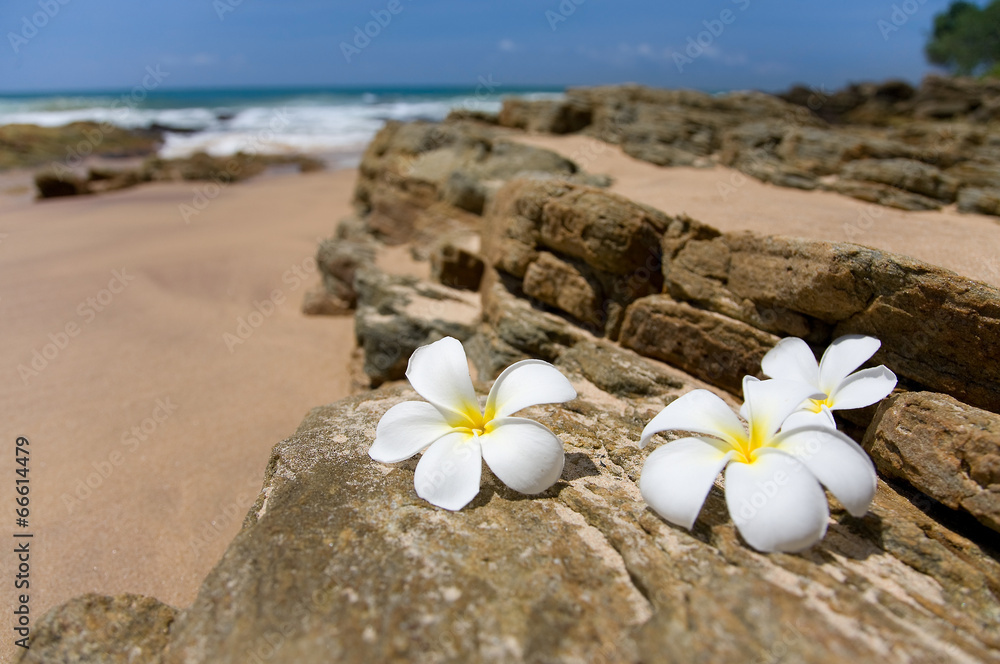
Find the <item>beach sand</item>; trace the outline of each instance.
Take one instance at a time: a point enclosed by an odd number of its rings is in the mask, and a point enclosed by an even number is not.
[[[31,439],[31,607],[33,623],[50,607],[83,593],[146,593],[178,607],[191,604],[202,580],[222,554],[256,496],[273,444],[292,433],[309,408],[347,396],[350,386],[348,364],[354,341],[352,318],[306,317],[298,311],[304,291],[319,281],[312,261],[317,245],[349,211],[355,171],[262,178],[226,188],[186,225],[179,211],[204,184],[158,184],[105,195],[34,203],[19,188],[0,196],[0,313],[2,438],[10,447],[0,463],[0,492],[10,504],[8,532],[13,531],[14,441],[18,435]],[[724,230],[745,229],[864,244],[911,255],[1000,286],[1000,224],[991,218],[947,212],[908,213],[869,205],[839,195],[778,188],[747,179],[727,169],[664,169],[626,157],[616,148],[581,137],[525,137],[526,142],[554,149],[577,160],[588,171],[613,175],[613,190],[672,213],[685,213]],[[36,351],[50,355],[36,375],[27,374]],[[2,556],[4,579],[13,578],[12,556]],[[237,344],[240,318],[247,321],[243,342]],[[735,187],[722,196],[719,182]],[[851,238],[844,229],[861,225]]]
[[[7,532],[14,530],[14,441],[18,435],[30,439],[31,518],[31,610],[34,623],[50,607],[85,592],[149,594],[178,607],[191,603],[203,578],[224,552],[259,490],[272,445],[293,432],[309,408],[347,396],[350,385],[346,369],[354,343],[352,318],[304,317],[299,310],[304,292],[319,281],[314,259],[318,240],[331,234],[338,220],[348,214],[354,171],[264,178],[226,188],[186,225],[179,211],[205,183],[152,185],[113,194],[34,203],[22,196],[0,198],[0,315],[2,432],[9,449],[0,466],[7,481],[0,486],[9,503]],[[47,366],[31,366],[34,350],[48,355]],[[4,555],[4,580],[13,578],[12,556]],[[240,318],[250,327],[238,330]]]

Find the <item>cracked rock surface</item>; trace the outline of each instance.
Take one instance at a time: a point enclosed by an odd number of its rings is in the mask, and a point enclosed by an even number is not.
[[[516,495],[485,471],[482,491],[468,508],[453,514],[420,501],[413,489],[413,460],[393,467],[372,462],[366,454],[380,416],[394,404],[418,397],[404,386],[373,391],[312,411],[293,436],[275,447],[261,493],[242,530],[204,584],[194,606],[177,614],[164,650],[139,661],[174,663],[317,662],[544,662],[773,661],[1000,662],[1000,639],[995,628],[1000,615],[1000,564],[978,545],[930,518],[881,480],[870,514],[858,520],[834,504],[828,537],[804,555],[759,555],[743,543],[730,520],[720,488],[714,487],[692,532],[666,524],[642,503],[636,483],[645,454],[635,447],[642,425],[662,404],[696,384],[662,379],[655,394],[622,399],[600,389],[572,368],[610,360],[640,365],[651,361],[612,346],[580,344],[563,367],[582,396],[564,405],[534,407],[525,412],[555,430],[567,447],[567,464],[561,480],[540,498]],[[36,642],[33,654],[38,660],[59,643]]]

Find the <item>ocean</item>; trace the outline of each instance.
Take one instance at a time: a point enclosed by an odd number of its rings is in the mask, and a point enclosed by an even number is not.
[[[245,150],[271,154],[303,153],[316,155],[344,166],[353,166],[365,145],[388,120],[443,120],[453,108],[497,112],[503,96],[524,96],[532,98],[558,98],[562,93],[555,89],[512,89],[484,83],[477,88],[415,88],[393,87],[337,88],[284,88],[153,91],[136,98],[130,91],[52,94],[0,94],[0,125],[19,123],[58,126],[77,121],[107,122],[123,128],[157,128],[164,131],[165,140],[160,153],[165,158],[183,157],[201,151],[221,157]]]

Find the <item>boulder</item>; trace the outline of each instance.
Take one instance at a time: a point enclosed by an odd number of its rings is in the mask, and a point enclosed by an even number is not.
[[[848,163],[840,170],[841,178],[879,183],[949,203],[955,200],[959,182],[934,166],[910,159],[859,159]]]
[[[528,497],[509,491],[484,468],[481,494],[461,512],[446,512],[423,502],[414,492],[414,461],[389,466],[372,462],[367,453],[379,418],[395,404],[419,397],[406,387],[368,392],[311,412],[294,435],[274,448],[260,495],[225,554],[206,579],[194,604],[175,617],[161,658],[164,664],[275,662],[491,662],[610,661],[618,662],[775,660],[817,663],[852,660],[915,664],[955,661],[997,662],[1000,566],[980,545],[927,516],[893,488],[881,482],[869,515],[854,519],[834,503],[827,538],[804,554],[758,554],[741,541],[728,514],[722,488],[713,487],[693,531],[667,524],[642,503],[636,482],[646,455],[635,446],[642,426],[660,405],[680,392],[664,385],[660,396],[619,399],[576,377],[581,397],[567,404],[536,407],[524,412],[555,431],[563,440],[568,458],[562,477],[547,493]],[[101,614],[94,612],[91,631],[64,650],[56,633],[40,632],[30,653],[40,661],[69,661],[57,653],[88,651],[91,661],[102,661]]]
[[[949,508],[966,511],[987,527],[1000,532],[1000,415],[966,405],[947,395],[928,392],[911,392],[895,396],[882,403],[864,438],[864,447],[871,455],[883,476],[902,480]]]
[[[479,298],[474,294],[410,277],[393,276],[369,268],[358,271],[355,279],[358,301],[355,319],[355,334],[364,354],[364,371],[374,387],[385,382],[404,378],[409,357],[417,348],[449,335],[463,341],[471,336],[480,316]]]
[[[51,171],[43,171],[34,176],[35,185],[38,199],[44,199],[88,194],[91,193],[88,182],[84,179],[70,173],[58,173]]]
[[[88,664],[95,661],[104,664],[162,664],[171,626],[177,615],[177,610],[154,599],[137,595],[126,594],[110,597],[88,594],[72,600],[50,611],[34,627],[29,649],[25,651],[19,660],[20,664]]]
[[[742,376],[749,375],[761,377],[760,364],[763,357],[778,341],[778,337],[723,315],[695,308],[685,303],[677,302],[665,295],[650,295],[628,305],[619,338],[622,345],[642,355],[660,360],[677,367],[700,379],[736,394],[742,394]]]
[[[506,98],[497,119],[501,126],[525,130],[531,132],[538,132],[556,134],[564,134],[580,131],[592,122],[592,110],[587,104],[576,99],[558,100],[531,100],[515,98]]]
[[[960,191],[958,197],[958,210],[964,212],[1000,216],[1000,187],[994,188],[967,187]]]
[[[1000,290],[910,258],[849,244],[836,244],[781,237],[766,237],[747,232],[720,235],[714,239],[686,241],[663,266],[664,289],[675,299],[722,314],[774,334],[800,336],[819,346],[847,333],[870,334],[882,340],[882,347],[876,357],[901,377],[930,390],[944,392],[975,406],[1000,412],[1000,366],[980,361],[982,357],[1000,357]]]
[[[655,210],[610,193],[561,181],[516,180],[500,190],[489,212],[483,247],[484,255],[491,266],[525,283],[517,287],[532,297],[574,317],[596,332],[614,337],[627,303],[638,297],[659,291],[661,284],[659,238],[671,223],[671,218]]]

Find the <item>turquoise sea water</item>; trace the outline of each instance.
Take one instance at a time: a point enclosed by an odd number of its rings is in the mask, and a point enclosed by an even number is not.
[[[166,157],[183,156],[200,150],[221,156],[250,148],[269,153],[300,152],[324,154],[356,154],[387,120],[442,120],[452,108],[497,111],[504,96],[553,97],[561,95],[560,89],[512,88],[484,80],[475,88],[420,87],[282,88],[239,88],[212,90],[135,90],[6,95],[0,95],[0,124],[27,123],[52,127],[86,119],[130,128],[155,127],[165,130],[165,142],[161,152]]]

